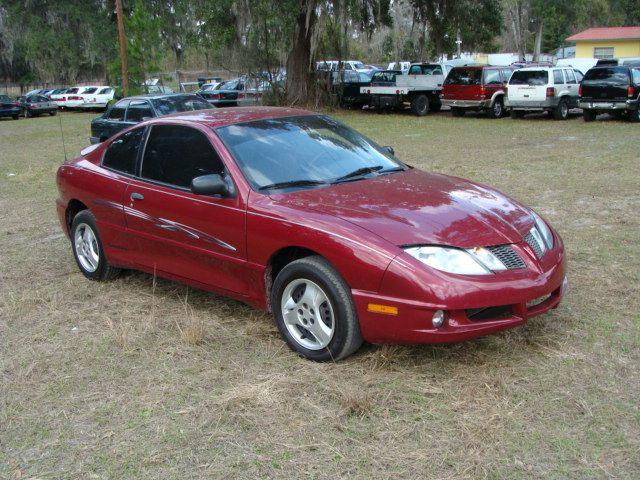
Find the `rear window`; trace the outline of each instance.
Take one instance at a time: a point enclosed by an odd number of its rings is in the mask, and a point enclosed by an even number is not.
[[[446,84],[469,85],[480,85],[482,80],[482,69],[454,68],[449,73],[444,83]]]
[[[582,82],[584,84],[606,83],[607,84],[629,84],[629,69],[622,67],[601,67],[591,69],[586,73]]]
[[[509,83],[511,85],[521,85],[538,86],[542,86],[547,84],[549,80],[549,76],[548,71],[544,70],[536,71],[531,71],[515,70],[511,76]]]

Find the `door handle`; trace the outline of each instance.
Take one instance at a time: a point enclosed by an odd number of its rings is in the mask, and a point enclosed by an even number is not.
[[[132,192],[130,196],[130,199],[134,201],[136,200],[140,201],[144,200],[144,195],[141,194],[136,192]]]

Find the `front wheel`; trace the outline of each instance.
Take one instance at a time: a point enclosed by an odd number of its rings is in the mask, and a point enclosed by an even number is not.
[[[587,109],[583,109],[583,120],[586,122],[591,122],[595,120],[597,115],[595,111]]]
[[[429,109],[429,100],[426,94],[419,94],[414,96],[411,100],[411,109],[414,114],[418,116],[424,116],[428,113]]]
[[[71,228],[71,236],[73,253],[77,264],[84,276],[91,280],[102,281],[108,280],[113,278],[119,274],[120,270],[110,265],[106,258],[98,232],[94,215],[88,210],[83,210],[74,217]]]
[[[271,306],[280,332],[291,349],[306,358],[316,361],[340,360],[355,352],[363,342],[355,307],[348,285],[329,263],[320,256],[312,256],[296,260],[290,263],[279,272],[274,282],[271,293]]]

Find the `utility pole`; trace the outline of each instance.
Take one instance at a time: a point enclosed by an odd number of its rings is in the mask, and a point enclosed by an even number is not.
[[[116,10],[117,24],[119,45],[120,49],[122,83],[123,93],[124,97],[128,96],[128,58],[124,26],[122,0],[115,0]]]

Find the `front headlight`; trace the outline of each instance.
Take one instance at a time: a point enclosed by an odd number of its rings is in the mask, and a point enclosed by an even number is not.
[[[552,249],[554,244],[553,236],[547,224],[535,212],[531,211],[533,217],[535,222],[535,227],[539,234],[542,238],[544,240],[544,244],[548,250]]]
[[[488,250],[480,247],[466,250],[450,247],[428,246],[405,248],[405,251],[423,263],[438,270],[450,273],[472,275],[485,275],[490,274],[494,271],[505,270],[506,268],[499,259]]]

